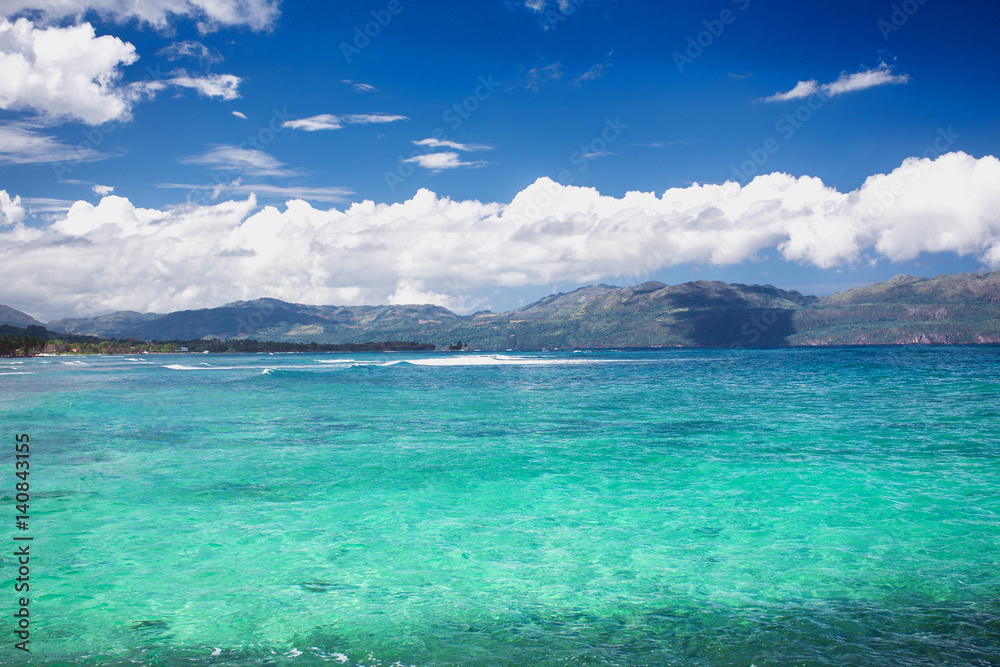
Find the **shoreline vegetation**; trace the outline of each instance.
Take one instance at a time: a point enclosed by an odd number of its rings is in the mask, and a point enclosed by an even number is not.
[[[102,339],[89,336],[65,336],[51,332],[42,327],[32,326],[25,329],[6,325],[0,327],[0,358],[20,358],[46,355],[110,355],[210,353],[222,354],[243,353],[291,353],[314,352],[349,353],[360,352],[424,352],[436,350],[436,345],[404,341],[394,341],[338,344],[259,341],[250,339],[230,340],[211,339],[203,340],[142,341],[137,339]]]

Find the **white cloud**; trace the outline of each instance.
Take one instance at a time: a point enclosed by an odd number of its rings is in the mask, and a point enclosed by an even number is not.
[[[100,196],[108,196],[114,192],[114,186],[109,186],[96,184],[91,187],[91,191]]]
[[[244,173],[260,176],[288,176],[295,173],[284,168],[284,164],[264,151],[252,149],[246,149],[228,145],[215,145],[204,154],[181,159],[181,163],[203,165],[216,169],[226,171],[234,175]]]
[[[138,59],[133,45],[112,36],[96,36],[95,30],[89,23],[63,28],[57,27],[38,29],[29,20],[19,19],[13,23],[3,18],[0,22],[0,109],[19,110],[32,110],[52,119],[74,118],[91,125],[98,125],[107,121],[128,119],[129,113],[129,98],[119,84],[122,68]]]
[[[808,81],[799,81],[795,87],[789,91],[784,93],[779,93],[763,99],[766,102],[777,102],[805,98],[816,93],[821,89],[818,80],[810,80]]]
[[[238,89],[241,79],[237,76],[226,74],[210,74],[202,76],[188,76],[187,73],[167,79],[167,83],[182,87],[191,88],[197,90],[199,94],[208,97],[220,97],[225,100],[231,100],[239,97]]]
[[[377,88],[369,84],[361,83],[357,83],[352,86],[356,92],[361,93],[367,93],[376,92]]]
[[[21,124],[0,125],[0,165],[11,164],[39,164],[63,162],[74,164],[97,161],[109,157],[82,143],[76,146],[67,145],[54,137],[42,134],[31,127]]]
[[[836,81],[821,85],[817,80],[801,81],[791,90],[784,93],[779,93],[762,99],[766,102],[777,102],[805,98],[818,92],[822,92],[828,97],[885,85],[907,84],[909,80],[909,75],[897,75],[892,72],[892,68],[885,63],[881,63],[879,67],[850,74],[843,72]]]
[[[329,114],[322,114],[306,118],[286,121],[281,126],[292,129],[300,129],[306,131],[333,130],[340,129],[343,127],[341,119],[337,116]]]
[[[345,122],[353,124],[374,124],[387,123],[408,120],[406,116],[381,113],[374,113],[370,114],[356,114],[341,116]]]
[[[38,15],[45,20],[56,22],[66,19],[80,19],[90,11],[124,24],[134,19],[162,30],[169,27],[171,18],[186,17],[195,20],[200,31],[204,33],[224,27],[245,26],[255,30],[263,30],[272,27],[278,17],[280,0],[0,0],[0,14],[7,16],[26,14]]]
[[[604,196],[592,188],[562,186],[543,177],[523,190],[509,203],[459,202],[422,189],[410,200],[396,204],[356,203],[341,209],[322,210],[296,199],[279,208],[258,208],[256,197],[209,206],[186,205],[165,211],[141,209],[122,197],[106,196],[97,206],[81,201],[43,230],[23,228],[15,240],[10,224],[24,215],[18,199],[0,193],[0,208],[8,225],[0,231],[0,283],[23,298],[20,305],[48,318],[123,309],[163,311],[211,306],[266,295],[302,303],[354,304],[425,299],[454,307],[501,287],[596,282],[626,276],[645,276],[664,267],[688,263],[725,265],[751,261],[773,250],[785,259],[831,269],[874,260],[908,260],[932,251],[975,256],[991,268],[1000,270],[1000,159],[990,156],[977,159],[960,152],[934,159],[911,159],[889,174],[872,175],[859,189],[844,194],[814,178],[775,173],[757,177],[750,184],[695,185],[654,193],[630,192],[619,198]]]
[[[409,119],[405,116],[379,113],[371,114],[358,114],[342,115],[322,114],[306,118],[286,121],[282,125],[282,127],[307,131],[332,130],[340,129],[346,124],[370,124],[396,122]]]
[[[240,118],[244,120],[248,120],[247,116],[241,112],[237,111],[233,111],[232,114],[234,116]]]
[[[456,142],[444,140],[440,140],[433,138],[429,138],[411,142],[415,145],[430,148],[449,148],[466,152],[492,150],[492,147],[480,144],[464,144]]]
[[[418,155],[403,161],[409,163],[414,163],[423,168],[437,172],[448,169],[452,169],[462,167],[470,167],[481,166],[484,162],[463,162],[457,153],[448,151],[450,152],[443,152]]]
[[[906,84],[910,80],[908,75],[895,75],[887,64],[883,63],[877,68],[851,74],[844,73],[834,82],[824,85],[824,89],[832,96],[879,86],[888,85]]]

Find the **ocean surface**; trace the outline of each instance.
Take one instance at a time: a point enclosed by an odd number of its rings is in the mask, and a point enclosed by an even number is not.
[[[961,348],[747,349],[337,355],[327,354],[70,357],[0,360],[0,432],[5,453],[0,488],[8,529],[0,557],[0,664],[19,665],[635,666],[1000,665],[1000,347]],[[30,655],[14,649],[17,604],[14,536],[30,536]],[[15,434],[30,435],[30,517],[27,530],[15,529]]]

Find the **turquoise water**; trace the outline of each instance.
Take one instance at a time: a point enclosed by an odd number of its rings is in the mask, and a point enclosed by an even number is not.
[[[0,663],[47,665],[702,665],[1000,665],[1000,347],[915,349],[692,350],[394,355],[197,355],[0,360],[0,424],[7,462],[0,486],[10,527],[0,566],[6,580],[0,599]],[[14,453],[15,432],[31,436],[31,657],[13,649]]]

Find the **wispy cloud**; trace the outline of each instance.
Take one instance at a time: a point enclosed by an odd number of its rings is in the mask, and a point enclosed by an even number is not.
[[[881,63],[878,67],[871,69],[849,74],[844,71],[836,81],[821,85],[817,80],[799,81],[796,86],[787,92],[779,93],[762,99],[763,102],[778,102],[804,98],[820,92],[830,97],[842,94],[880,86],[906,84],[910,78],[907,74],[898,75],[893,72],[891,67],[885,63]]]
[[[85,145],[72,146],[63,143],[57,138],[40,133],[31,127],[21,124],[0,125],[0,164],[39,164],[65,162],[79,163],[99,161],[111,156],[112,154],[102,153]]]
[[[677,145],[685,145],[691,143],[683,139],[682,141],[675,141],[667,142],[663,141],[644,143],[632,143],[628,145],[640,147],[662,148]]]
[[[407,116],[379,113],[361,114],[342,115],[322,114],[306,118],[286,121],[282,125],[282,127],[307,131],[334,130],[340,129],[347,124],[370,124],[387,123],[408,120]]]
[[[106,196],[112,194],[114,191],[114,187],[105,185],[96,184],[91,187],[92,192],[100,196]]]
[[[259,183],[243,183],[240,179],[236,179],[230,184],[222,188],[208,184],[162,183],[156,187],[189,190],[213,190],[212,199],[218,199],[221,194],[236,195],[254,195],[264,199],[285,201],[296,199],[314,202],[335,203],[348,202],[355,191],[347,188],[335,187],[283,186]]]
[[[203,66],[207,66],[221,62],[225,59],[221,55],[216,49],[210,49],[202,43],[194,40],[186,40],[188,41],[175,42],[157,51],[157,55],[165,58],[170,61],[186,58],[198,61]]]
[[[562,62],[557,62],[546,65],[541,65],[531,68],[527,73],[527,81],[526,88],[530,90],[538,91],[542,85],[552,81],[557,81],[562,79],[564,72]]]
[[[428,138],[421,140],[411,142],[415,145],[431,149],[438,148],[449,148],[465,152],[492,150],[493,147],[480,144],[464,144],[457,142],[445,140],[440,140],[433,138]]]
[[[248,117],[243,113],[239,111],[233,111],[232,114],[234,116],[240,118],[244,120],[248,120]]]
[[[203,165],[216,169],[223,169],[230,172],[251,174],[258,176],[276,176],[280,177],[294,175],[293,171],[284,168],[284,164],[264,151],[252,149],[245,149],[230,145],[214,145],[210,150],[201,155],[184,158],[180,162],[187,164]]]
[[[611,67],[611,63],[599,63],[590,68],[589,70],[578,76],[573,81],[573,83],[578,86],[585,82],[595,80],[601,78],[607,70]]]

